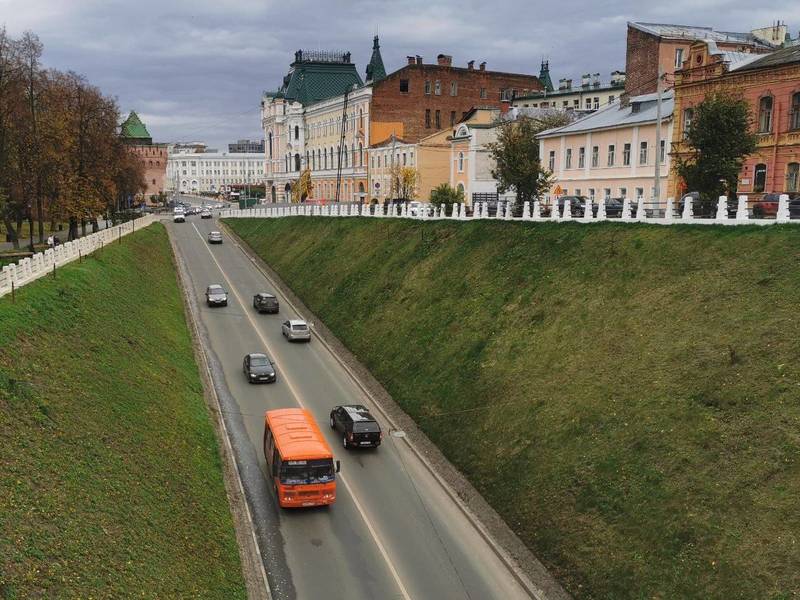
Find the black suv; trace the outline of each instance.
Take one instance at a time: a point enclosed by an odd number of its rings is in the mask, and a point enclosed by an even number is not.
[[[358,405],[335,406],[330,414],[330,428],[341,432],[343,436],[342,440],[344,448],[357,447],[377,447],[381,444],[382,438],[381,428],[366,407]]]
[[[277,299],[274,295],[263,292],[256,294],[253,298],[253,307],[260,313],[266,313],[277,314],[279,311],[279,304]]]

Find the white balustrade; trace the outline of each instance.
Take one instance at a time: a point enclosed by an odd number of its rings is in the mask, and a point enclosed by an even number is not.
[[[604,221],[607,219],[606,210],[606,200],[603,196],[598,203],[598,207],[597,211],[596,220],[600,221]]]
[[[570,198],[565,198],[563,206],[563,211],[562,220],[567,221],[572,220],[571,203]]]
[[[587,198],[584,205],[584,213],[582,217],[582,221],[587,222],[591,222],[594,216],[593,213],[593,203],[591,198]]]
[[[631,221],[631,207],[630,198],[626,196],[623,200],[623,205],[621,219],[624,221]]]
[[[667,223],[672,223],[674,220],[674,198],[670,197],[666,199],[666,204],[664,220]]]
[[[718,203],[717,207],[716,218],[717,221],[727,221],[728,217],[727,196],[721,195],[718,199]]]
[[[684,204],[681,217],[681,220],[685,221],[689,221],[693,220],[693,197],[689,195],[686,195],[683,200]]]
[[[645,206],[645,200],[643,196],[638,198],[637,204],[636,215],[636,221],[642,221],[646,220],[647,216]]]
[[[738,202],[736,216],[736,221],[745,221],[749,220],[747,205],[747,195],[738,195]]]
[[[790,220],[789,202],[789,198],[788,194],[780,194],[779,199],[778,208],[776,216],[776,222],[781,223],[788,223]]]

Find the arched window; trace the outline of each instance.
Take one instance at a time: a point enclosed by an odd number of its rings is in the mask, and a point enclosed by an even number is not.
[[[787,165],[785,190],[788,192],[795,192],[800,191],[800,163],[795,162]]]
[[[311,166],[312,170],[316,170],[316,159],[315,161],[316,155],[314,151],[312,151],[311,154]]]
[[[331,164],[331,169],[337,168],[336,167],[334,151],[333,147],[330,148]]]
[[[754,169],[754,176],[753,191],[757,193],[764,192],[766,185],[767,168],[765,164],[757,164]]]
[[[763,96],[759,103],[759,133],[766,133],[771,132],[772,126],[772,118],[773,100],[771,96]]]
[[[463,152],[459,152],[458,157],[458,170],[459,172],[463,172],[464,162],[464,156]]]
[[[363,145],[364,144],[359,143],[359,151],[358,149],[359,155],[359,166],[362,167],[364,166]]]
[[[295,126],[294,129],[294,138],[295,140],[299,140],[299,126]]]
[[[299,153],[295,153],[294,158],[294,163],[295,171],[300,171],[301,167],[301,159]]]
[[[797,92],[792,95],[791,109],[790,116],[790,129],[795,130],[800,129],[800,92]]]
[[[317,164],[319,169],[322,169],[322,156],[321,151],[319,148],[317,151]]]

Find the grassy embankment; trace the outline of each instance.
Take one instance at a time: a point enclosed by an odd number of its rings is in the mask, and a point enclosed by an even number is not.
[[[0,598],[171,598],[175,597],[244,598],[245,590],[215,437],[205,406],[166,232],[158,223],[57,272],[57,279],[45,278],[19,289],[15,305],[7,295],[0,302]]]
[[[363,362],[574,595],[580,598],[790,598],[800,594],[800,227],[759,228],[560,224],[458,223],[305,218],[227,221],[284,279]]]

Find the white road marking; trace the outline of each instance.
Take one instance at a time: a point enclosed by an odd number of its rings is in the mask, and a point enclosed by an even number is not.
[[[344,476],[339,473],[338,478],[345,487],[350,495],[353,502],[360,514],[390,571],[404,599],[412,600],[400,578],[399,574],[391,561],[389,556],[375,529],[348,482]],[[245,315],[253,327],[254,331],[271,354],[277,357],[275,352],[260,330],[251,313],[247,309],[247,305],[237,291],[206,242],[195,223],[191,224],[227,283],[229,288],[243,309]],[[283,378],[298,405],[306,409],[305,403],[301,400],[301,396],[286,373],[283,371]]]

